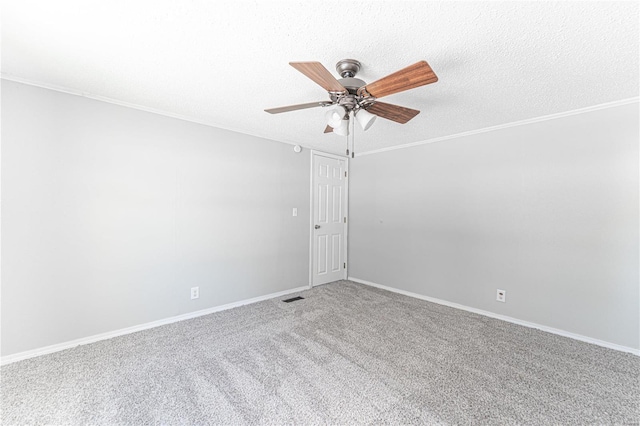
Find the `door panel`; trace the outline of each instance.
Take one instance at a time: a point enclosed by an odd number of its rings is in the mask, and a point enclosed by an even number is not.
[[[318,252],[317,261],[317,270],[318,274],[322,275],[328,272],[327,264],[328,246],[327,242],[328,238],[326,235],[319,235],[318,238],[318,245],[317,254]]]
[[[334,186],[332,189],[332,219],[334,223],[338,222],[343,221],[341,207],[342,209],[342,188]]]
[[[318,218],[317,223],[324,223],[324,224],[328,223],[328,195],[329,185],[323,185],[319,184],[318,187],[318,208],[317,206]]]
[[[346,278],[345,261],[346,203],[346,160],[324,156],[320,154],[313,154],[313,197],[314,203],[312,207],[313,215],[313,248],[312,282],[314,286]]]
[[[330,237],[332,237],[332,245],[331,249],[332,259],[332,266],[331,271],[334,272],[340,271],[342,239],[340,234],[335,234]]]

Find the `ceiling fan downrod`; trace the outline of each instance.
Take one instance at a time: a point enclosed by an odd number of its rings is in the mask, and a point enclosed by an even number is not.
[[[342,78],[353,78],[359,71],[361,67],[361,63],[359,61],[352,59],[346,59],[339,61],[336,65],[336,70]]]

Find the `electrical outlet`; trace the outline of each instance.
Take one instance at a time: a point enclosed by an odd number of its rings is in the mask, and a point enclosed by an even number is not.
[[[497,289],[497,293],[496,300],[500,302],[506,302],[506,292],[505,290]]]
[[[298,215],[298,210],[297,208],[293,208],[292,212],[292,216],[295,217],[299,216]]]
[[[192,287],[191,290],[191,299],[198,299],[199,297],[199,287]]]

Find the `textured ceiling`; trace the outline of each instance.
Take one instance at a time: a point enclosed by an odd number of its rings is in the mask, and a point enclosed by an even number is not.
[[[172,114],[227,129],[331,152],[344,152],[346,138],[324,133],[324,109],[316,108],[275,115],[266,114],[262,109],[328,99],[325,91],[287,64],[291,61],[319,61],[332,72],[338,59],[355,58],[364,65],[357,77],[370,82],[420,60],[427,60],[439,77],[437,83],[386,97],[383,101],[423,111],[406,125],[380,119],[366,133],[355,129],[356,151],[363,152],[441,137],[638,96],[638,2],[472,2],[328,1],[306,2],[79,0],[4,0],[2,7],[2,75],[6,78],[65,89]]]

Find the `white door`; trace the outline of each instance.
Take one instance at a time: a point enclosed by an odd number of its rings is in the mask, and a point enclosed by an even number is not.
[[[318,285],[346,278],[346,250],[347,204],[346,198],[347,188],[346,183],[347,175],[346,164],[347,160],[343,158],[314,153],[312,163],[313,170],[312,181],[313,188],[312,195],[312,225],[313,229],[312,242],[312,285]]]

